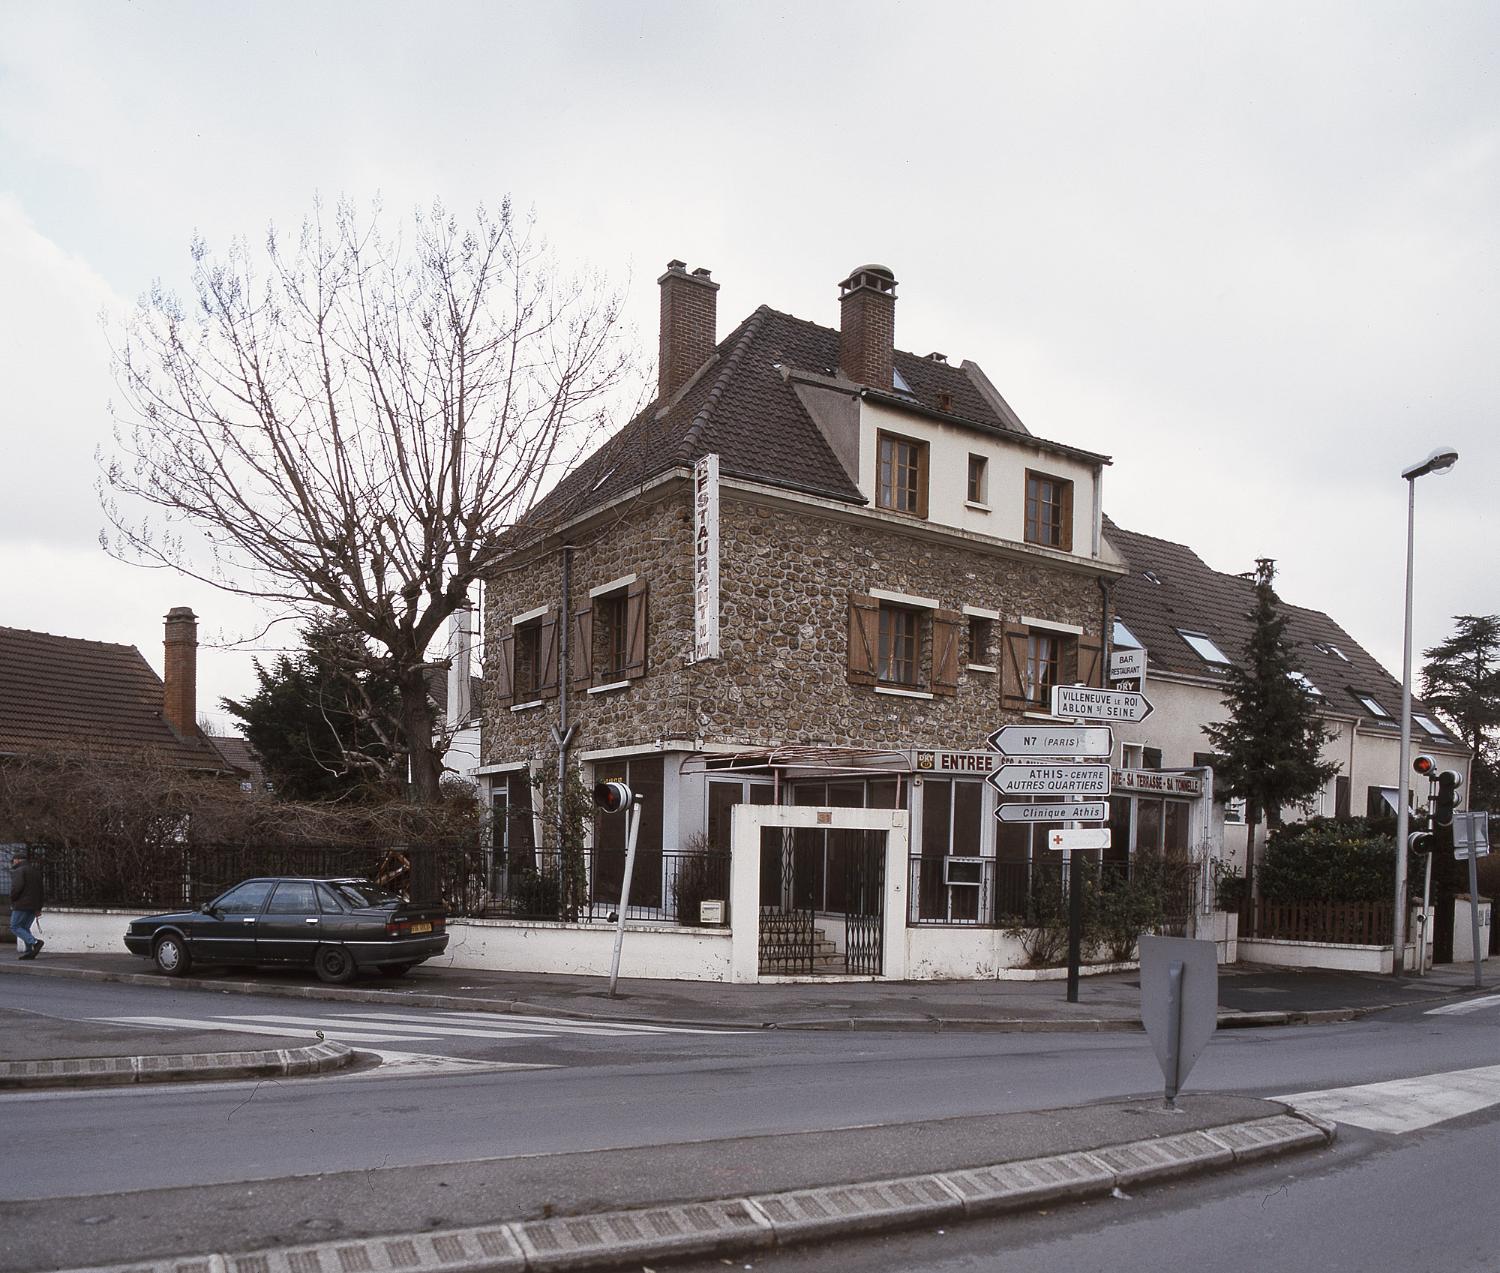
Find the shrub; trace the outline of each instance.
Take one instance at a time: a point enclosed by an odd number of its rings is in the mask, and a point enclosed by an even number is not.
[[[539,871],[535,869],[526,869],[512,885],[511,892],[512,904],[516,915],[523,918],[556,920],[560,917],[562,891],[559,876],[555,871]]]
[[[1271,836],[1258,877],[1261,895],[1272,902],[1332,901],[1351,902],[1388,900],[1395,883],[1395,839],[1372,830],[1364,818],[1313,818],[1305,823],[1284,825]]]
[[[1106,878],[1099,893],[1097,910],[1098,921],[1095,939],[1106,947],[1112,962],[1124,962],[1134,958],[1138,937],[1162,925],[1165,919],[1165,908],[1157,874],[1143,860],[1128,877],[1116,875]]]

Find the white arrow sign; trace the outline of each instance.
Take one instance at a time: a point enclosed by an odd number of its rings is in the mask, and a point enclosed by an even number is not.
[[[1108,758],[1113,754],[1113,731],[1107,726],[1006,725],[988,735],[988,745],[1006,756],[1023,757],[1089,757]]]
[[[1001,764],[985,780],[1002,795],[1070,795],[1109,796],[1111,789],[1111,769],[1109,765],[1059,765]]]
[[[1069,821],[1106,821],[1109,816],[1109,805],[1102,801],[1092,802],[1062,803],[1057,802],[1000,804],[996,806],[995,815],[1001,823],[1051,823]]]
[[[1153,711],[1153,705],[1140,692],[1099,689],[1079,686],[1053,686],[1052,691],[1052,715],[1089,720],[1115,720],[1135,723],[1143,720]]]
[[[1046,848],[1062,851],[1108,849],[1111,845],[1111,833],[1108,827],[1101,828],[1061,829],[1047,833]]]

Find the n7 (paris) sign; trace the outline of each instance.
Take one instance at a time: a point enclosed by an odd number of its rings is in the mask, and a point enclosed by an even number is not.
[[[1005,756],[1056,758],[1065,757],[1110,758],[1113,748],[1113,732],[1108,726],[1034,725],[1004,725],[987,736],[988,745]]]
[[[1153,705],[1138,691],[1107,690],[1082,686],[1054,686],[1051,691],[1052,715],[1085,720],[1119,721],[1137,723],[1145,719],[1153,710]]]

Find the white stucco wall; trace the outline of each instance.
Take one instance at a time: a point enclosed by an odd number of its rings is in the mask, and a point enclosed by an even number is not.
[[[572,925],[510,921],[454,920],[449,923],[449,949],[431,965],[469,969],[608,977],[616,928],[608,924]],[[621,978],[668,979],[722,982],[730,980],[730,930],[626,924],[623,938],[620,971]]]
[[[861,404],[859,486],[875,507],[878,457],[877,432],[885,431],[928,443],[928,522],[1016,542],[1024,542],[1025,474],[1028,469],[1073,482],[1072,554],[1088,557],[1093,554],[1093,534],[1095,471],[1086,463],[974,430],[962,429],[867,401]],[[987,509],[967,504],[968,455],[981,454],[987,458]]]

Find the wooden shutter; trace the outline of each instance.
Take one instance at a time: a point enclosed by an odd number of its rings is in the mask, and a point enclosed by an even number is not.
[[[559,615],[554,611],[549,610],[539,623],[539,654],[540,666],[537,689],[538,698],[556,698],[559,688]]]
[[[1102,656],[1102,643],[1100,638],[1085,634],[1076,639],[1076,680],[1088,686],[1097,687],[1104,687],[1104,670]]]
[[[1013,710],[1025,710],[1032,706],[1026,695],[1026,674],[1028,651],[1029,628],[1020,624],[1006,623],[1002,638],[1001,679],[1002,708]]]
[[[643,580],[638,580],[629,586],[626,595],[626,665],[623,672],[627,680],[642,677],[647,669],[647,622],[648,618],[647,583]]]
[[[933,612],[932,619],[933,656],[931,689],[935,695],[954,696],[957,691],[959,659],[959,635],[963,616],[957,611],[939,609]]]
[[[508,707],[514,702],[514,635],[511,631],[499,639],[495,681],[497,706]]]
[[[879,603],[873,596],[851,593],[849,605],[848,679],[851,684],[874,685],[877,681],[879,638]]]
[[[593,682],[592,606],[575,611],[573,617],[573,634],[570,648],[571,682],[575,688],[587,689]]]

